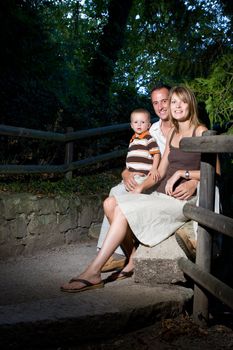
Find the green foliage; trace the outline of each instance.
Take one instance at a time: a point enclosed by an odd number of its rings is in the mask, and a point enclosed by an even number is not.
[[[145,1],[139,0],[134,2],[127,29],[126,44],[120,55],[117,65],[116,77],[120,77],[120,73],[124,72],[125,81],[130,85],[136,86],[138,90],[148,90],[154,85],[156,81],[161,80],[171,84],[180,83],[186,80],[190,80],[198,76],[203,76],[205,77],[211,64],[230,48],[232,40],[229,32],[230,24],[230,19],[224,15],[222,6],[220,1],[172,1],[174,0],[166,1],[162,0],[158,1],[151,0]]]
[[[207,111],[211,121],[212,125],[216,123],[222,125],[229,121],[233,119],[233,54],[229,54],[221,57],[211,68],[210,75],[206,78],[198,78],[193,81],[190,85],[194,91],[197,97],[198,101],[205,103]]]
[[[14,179],[10,180],[0,179],[0,192],[25,192],[40,195],[52,196],[61,195],[65,197],[68,196],[84,195],[99,194],[108,194],[111,188],[115,185],[120,182],[121,178],[119,169],[114,171],[102,173],[94,175],[77,176],[70,180],[62,179],[53,180],[48,178],[46,179],[32,177],[29,179],[22,178]]]

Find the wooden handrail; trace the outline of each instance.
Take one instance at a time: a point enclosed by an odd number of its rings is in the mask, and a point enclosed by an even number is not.
[[[180,145],[181,149],[188,152],[201,152],[201,173],[200,184],[199,207],[186,203],[183,210],[185,216],[198,222],[197,248],[196,251],[196,265],[183,258],[178,261],[181,268],[187,275],[193,279],[195,283],[194,288],[194,292],[193,315],[195,322],[201,325],[206,325],[209,318],[209,296],[207,291],[211,293],[233,309],[233,289],[227,286],[222,282],[211,275],[212,245],[212,241],[213,231],[222,233],[233,238],[233,219],[220,214],[214,214],[215,188],[216,153],[229,153],[233,152],[233,135],[213,135],[213,131],[207,131],[202,137],[188,138],[182,138]]]
[[[229,153],[233,152],[233,135],[215,135],[211,136],[206,136],[190,138],[183,138],[180,143],[180,147],[185,151],[190,152],[214,153]]]
[[[233,219],[225,216],[221,214],[215,213],[214,212],[204,208],[196,206],[192,204],[186,203],[183,209],[183,211],[186,217],[195,221],[196,221],[200,224],[226,235],[233,238]]]
[[[68,128],[66,133],[61,133],[37,130],[4,125],[0,123],[0,135],[20,137],[31,138],[41,140],[64,142],[66,145],[66,150],[64,164],[60,165],[14,165],[8,164],[0,165],[0,173],[5,174],[24,174],[29,173],[33,174],[40,173],[65,173],[66,178],[72,178],[72,171],[82,167],[103,161],[118,158],[124,156],[127,152],[127,148],[115,151],[114,151],[77,161],[73,161],[73,142],[78,140],[96,136],[124,131],[130,129],[130,123],[123,123],[114,125],[95,128],[86,130],[74,131],[70,128]],[[155,118],[151,121],[154,122]]]
[[[66,142],[78,140],[94,136],[100,136],[106,134],[113,133],[130,129],[130,123],[123,123],[114,125],[101,127],[90,129],[64,133],[65,134],[55,132],[45,131],[9,126],[0,124],[0,134],[8,136],[14,136],[39,139],[53,141]]]
[[[219,299],[224,303],[233,309],[233,305],[232,288],[231,288],[224,283],[220,281],[215,277],[210,274],[203,271],[198,265],[193,263],[185,258],[180,258],[178,262],[179,267],[193,279],[199,286],[208,291],[213,295]]]
[[[43,173],[64,173],[69,172],[88,165],[94,164],[101,161],[118,158],[125,155],[127,153],[127,149],[123,149],[121,150],[115,151],[100,155],[93,157],[91,157],[66,164],[58,165],[0,165],[0,173],[9,174],[25,174],[32,173],[30,174]]]

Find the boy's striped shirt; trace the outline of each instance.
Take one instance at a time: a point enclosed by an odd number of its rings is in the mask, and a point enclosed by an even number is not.
[[[138,136],[134,134],[130,141],[130,142],[126,159],[126,166],[129,171],[135,171],[140,172],[146,175],[148,174],[152,167],[153,161],[153,155],[160,153],[160,151],[156,141],[149,133],[148,131],[147,131]]]

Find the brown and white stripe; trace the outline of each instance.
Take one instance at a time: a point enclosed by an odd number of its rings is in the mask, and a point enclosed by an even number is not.
[[[138,136],[134,134],[130,142],[126,159],[126,166],[129,171],[135,171],[140,172],[146,175],[148,174],[152,167],[153,161],[153,155],[160,153],[158,146],[154,138],[150,135],[148,131]]]

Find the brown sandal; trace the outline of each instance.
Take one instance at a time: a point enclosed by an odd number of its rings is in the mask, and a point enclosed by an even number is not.
[[[94,284],[84,279],[76,278],[72,278],[68,284],[68,285],[72,285],[72,283],[79,282],[83,283],[84,285],[83,287],[79,288],[69,288],[61,286],[61,291],[71,293],[75,293],[84,291],[93,289],[102,288],[104,287],[104,283],[102,280],[100,283]]]

